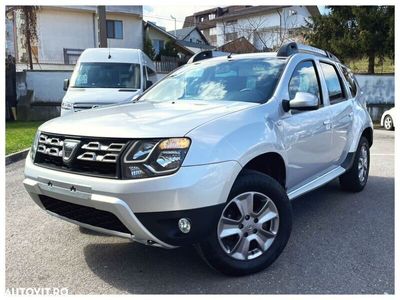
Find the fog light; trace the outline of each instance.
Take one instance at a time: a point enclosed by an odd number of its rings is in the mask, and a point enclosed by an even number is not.
[[[178,226],[179,228],[182,233],[189,233],[189,232],[191,229],[191,224],[189,219],[185,218],[181,218],[178,222]]]

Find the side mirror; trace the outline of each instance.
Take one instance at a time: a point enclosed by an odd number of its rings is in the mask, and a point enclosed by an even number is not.
[[[145,89],[146,90],[152,86],[153,82],[150,80],[146,80]]]
[[[305,92],[297,92],[294,99],[290,100],[283,100],[282,105],[285,112],[290,111],[288,110],[293,109],[305,111],[310,110],[314,110],[318,109],[319,105],[319,99],[313,94]]]
[[[68,90],[69,84],[69,79],[64,79],[63,90],[66,91]]]

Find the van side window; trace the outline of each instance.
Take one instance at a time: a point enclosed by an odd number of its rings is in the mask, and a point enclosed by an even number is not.
[[[354,76],[351,71],[347,68],[343,66],[342,67],[342,71],[345,78],[345,82],[349,88],[351,93],[352,97],[355,97],[357,93],[357,85]]]
[[[290,100],[295,98],[297,92],[305,92],[310,93],[314,95],[318,98],[320,103],[322,98],[321,96],[319,84],[315,67],[313,61],[303,61],[298,64],[295,69],[289,82],[289,96]]]
[[[328,91],[330,103],[335,104],[343,101],[346,100],[346,95],[345,93],[336,68],[331,64],[320,62],[322,70],[325,80]]]

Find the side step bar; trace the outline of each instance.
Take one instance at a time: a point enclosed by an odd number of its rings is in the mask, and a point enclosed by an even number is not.
[[[327,183],[336,178],[345,172],[346,172],[346,169],[341,166],[338,166],[330,171],[314,179],[299,187],[296,187],[288,192],[288,196],[289,200],[292,200],[300,196],[321,186]]]

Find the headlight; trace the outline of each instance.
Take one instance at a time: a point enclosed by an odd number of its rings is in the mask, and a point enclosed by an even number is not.
[[[34,161],[38,145],[40,135],[40,131],[38,130],[36,133],[33,143],[31,147],[30,154],[31,160]]]
[[[61,108],[67,110],[72,110],[73,108],[73,103],[65,101],[62,101]]]
[[[123,177],[128,179],[152,177],[171,174],[177,171],[181,166],[189,148],[191,141],[187,138],[169,138],[171,139],[157,140],[142,140],[134,142],[129,149],[124,157],[122,167]]]

